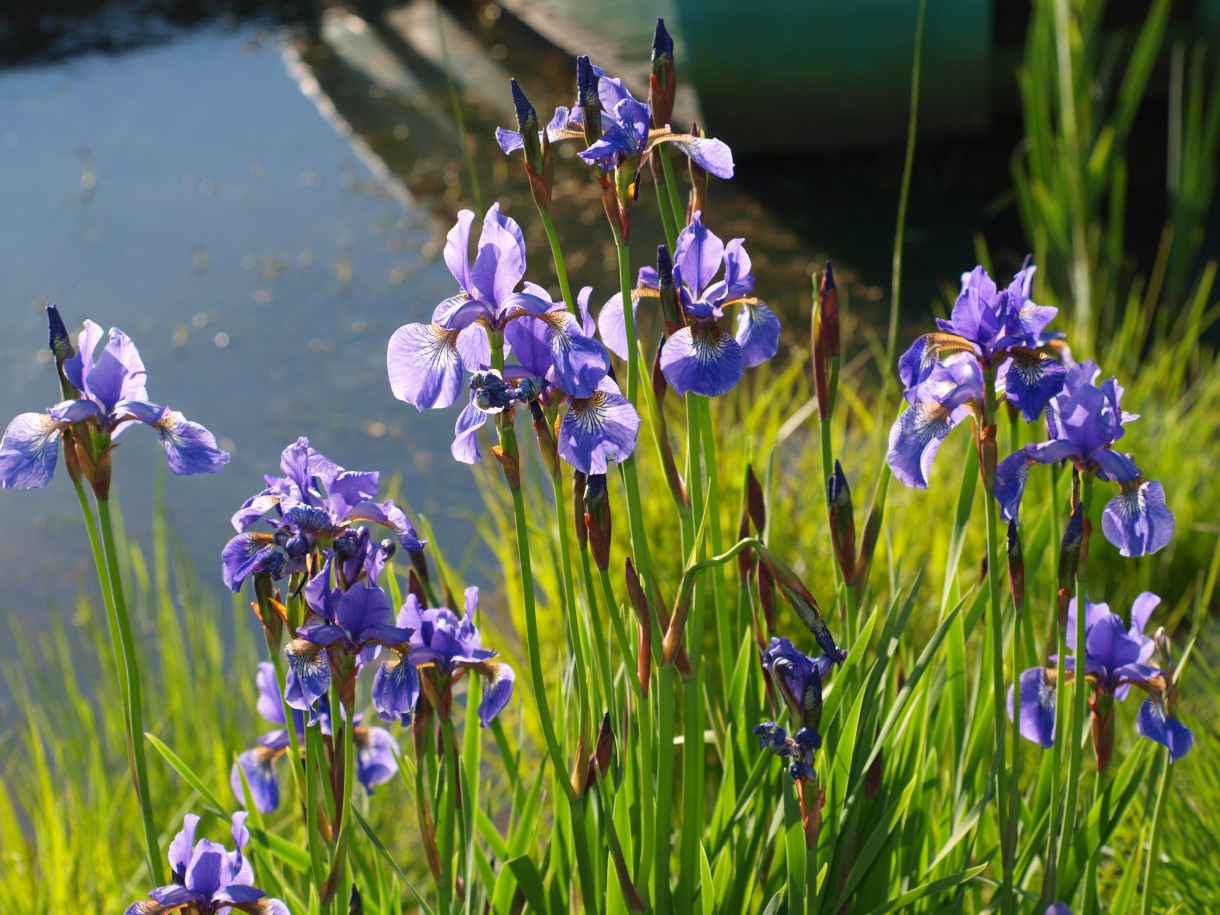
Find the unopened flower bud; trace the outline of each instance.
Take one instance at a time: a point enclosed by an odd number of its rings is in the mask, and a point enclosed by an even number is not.
[[[1058,587],[1071,594],[1074,590],[1083,538],[1083,506],[1078,502],[1074,509],[1064,532],[1059,555],[1058,570]],[[1066,625],[1066,619],[1061,619],[1060,623]]]
[[[976,441],[980,462],[980,469],[985,491],[989,496],[993,493],[998,456],[996,436],[997,428],[994,423],[977,430]]]
[[[822,328],[825,339],[826,350],[829,357],[838,358],[840,354],[840,327],[837,288],[835,282],[831,261],[826,261],[819,292]]]
[[[364,908],[362,898],[357,886],[353,883],[349,900],[349,915],[364,915]]]
[[[652,128],[668,127],[672,117],[676,84],[676,73],[674,65],[674,43],[665,26],[663,19],[658,18],[655,31],[652,51],[649,87],[648,107],[652,113]]]
[[[611,512],[608,497],[606,474],[593,474],[588,476],[584,497],[584,522],[592,555],[599,571],[608,571],[612,529]]]
[[[598,90],[600,80],[587,56],[581,55],[577,60],[578,102],[582,110],[586,146],[591,146],[601,138],[601,120],[602,106]]]
[[[844,583],[849,587],[853,586],[856,562],[854,512],[848,483],[839,461],[836,458],[834,474],[828,478],[828,514],[834,552],[843,577]]]
[[[672,259],[670,253],[665,245],[659,245],[657,251],[657,263],[658,287],[666,330],[669,335],[675,333],[685,325],[684,311],[679,300],[678,290],[674,280]]]
[[[587,476],[579,470],[574,470],[572,490],[572,504],[574,515],[576,535],[579,550],[583,551],[587,549],[588,535],[585,522],[585,511],[584,502]]]
[[[1024,564],[1022,546],[1016,521],[1009,521],[1007,536],[1007,556],[1010,586],[1015,608],[1019,610],[1023,607],[1024,597]]]
[[[746,508],[755,530],[760,537],[765,533],[766,523],[766,503],[762,487],[751,465],[748,465],[746,475]]]
[[[517,122],[523,144],[523,153],[526,164],[539,173],[542,168],[542,153],[539,136],[539,121],[536,111],[515,79],[510,79],[510,83]]]
[[[1112,756],[1114,736],[1113,694],[1099,689],[1090,696],[1089,701],[1091,712],[1092,733],[1098,774],[1106,771]]]
[[[652,633],[651,614],[640,581],[630,558],[626,562],[626,583],[629,599],[637,617],[639,634],[638,643],[638,657],[637,674],[642,694],[647,696],[651,665],[651,637]]]

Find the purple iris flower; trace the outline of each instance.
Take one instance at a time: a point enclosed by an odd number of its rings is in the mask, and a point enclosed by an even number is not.
[[[788,771],[794,782],[803,779],[816,779],[816,772],[813,766],[813,756],[822,745],[822,737],[815,729],[803,726],[793,736],[789,736],[785,729],[773,722],[765,722],[754,727],[753,732],[759,737],[761,749],[766,749],[783,758],[792,758]]]
[[[291,741],[286,726],[280,690],[273,665],[267,661],[258,664],[257,684],[259,692],[257,707],[260,714],[277,729],[258,738],[258,745],[241,753],[231,770],[231,786],[239,802],[245,798],[241,779],[243,771],[255,808],[264,815],[278,809],[280,800],[277,762],[289,752]],[[398,745],[390,733],[382,728],[366,728],[360,726],[361,715],[353,716],[354,727],[353,738],[356,752],[357,780],[371,795],[374,787],[390,779],[397,769]],[[321,696],[312,710],[313,721],[318,723],[324,735],[332,734],[330,707],[327,696]],[[293,724],[299,746],[305,741],[305,712],[291,708]]]
[[[661,144],[671,144],[712,175],[725,179],[733,177],[734,165],[731,150],[720,140],[697,137],[691,134],[676,134],[668,127],[651,128],[652,114],[648,106],[633,97],[620,79],[609,77],[603,69],[591,64],[585,56],[578,61],[578,82],[584,84],[595,82],[599,113],[600,138],[579,154],[583,160],[608,172],[626,164],[632,172],[639,170],[648,156]],[[569,139],[585,140],[590,135],[586,132],[584,107],[579,98],[573,108],[559,107],[544,131],[551,142]],[[495,137],[502,150],[510,155],[524,146],[521,133],[498,127]],[[592,86],[581,85],[581,95],[586,94]]]
[[[662,344],[660,366],[668,384],[680,394],[690,392],[710,397],[727,393],[740,381],[745,369],[765,362],[776,355],[781,327],[779,320],[767,304],[753,296],[754,282],[750,258],[740,237],[726,243],[705,227],[698,211],[679,235],[672,273],[682,306],[685,325],[671,334]],[[628,351],[621,293],[609,299],[597,319],[603,340],[611,351],[625,360]],[[638,273],[639,290],[658,290],[663,278],[647,266]],[[717,322],[731,306],[738,306],[736,335],[730,335]],[[633,315],[638,313],[638,297],[633,296]]]
[[[136,421],[156,429],[172,473],[179,475],[217,472],[228,463],[229,454],[219,448],[213,435],[201,425],[188,420],[180,413],[149,401],[145,386],[146,370],[134,343],[119,329],[111,327],[107,344],[99,356],[96,352],[103,328],[87,319],[78,339],[78,351],[63,363],[64,375],[80,396],[62,401],[42,413],[22,413],[10,422],[0,443],[0,488],[43,488],[50,482],[56,465],[59,439],[65,428],[91,420],[101,432],[112,438],[117,437],[128,423]]]
[[[376,705],[379,682],[383,696],[395,696],[405,691],[391,681],[406,677],[403,669],[425,673],[430,670],[441,676],[440,691],[445,692],[455,680],[468,671],[480,674],[487,682],[477,711],[482,727],[487,727],[505,709],[512,695],[516,675],[509,665],[493,660],[498,654],[483,646],[480,633],[473,620],[477,608],[479,588],[466,588],[464,612],[461,618],[449,608],[422,608],[414,593],[408,596],[397,618],[398,626],[412,630],[409,646],[391,646],[399,658],[386,663],[378,670],[374,683],[374,700]],[[401,702],[391,706],[377,705],[379,714],[386,720],[404,719]],[[413,694],[418,699],[418,685]]]
[[[1118,483],[1121,491],[1102,511],[1102,528],[1107,539],[1125,556],[1140,556],[1155,552],[1167,545],[1174,533],[1175,519],[1166,504],[1162,483],[1145,480],[1131,455],[1113,450],[1113,444],[1123,437],[1125,423],[1139,418],[1119,408],[1123,390],[1112,377],[1097,387],[1100,370],[1094,362],[1086,362],[1069,370],[1064,388],[1047,407],[1047,423],[1050,441],[1027,445],[997,465],[995,493],[1006,519],[1016,521],[1030,469],[1034,464],[1050,464],[1069,459],[1082,473],[1094,473],[1098,478]]]
[[[312,448],[304,436],[283,451],[280,464],[284,477],[265,476],[267,488],[244,502],[231,520],[238,533],[222,550],[222,573],[226,584],[237,593],[248,574],[269,573],[275,577],[306,571],[314,551],[324,546],[326,555],[340,558],[339,570],[349,586],[363,573],[374,580],[394,547],[394,541],[375,543],[358,525],[366,523],[386,528],[404,549],[417,552],[425,546],[404,513],[391,501],[375,501],[379,473],[347,471]],[[249,530],[266,515],[273,532]]]
[[[361,584],[346,590],[327,587],[327,574],[323,571],[304,587],[307,603],[313,615],[284,649],[289,662],[284,694],[290,707],[307,711],[330,689],[332,664],[343,670],[344,662],[353,662],[357,669],[372,662],[382,645],[406,653],[412,630],[395,626],[391,606],[384,590],[372,583]],[[411,709],[405,705],[406,691],[392,696],[382,693],[381,679],[374,679],[373,700],[379,711],[386,709],[406,714]]]
[[[609,366],[602,344],[587,334],[579,321],[541,287],[528,283],[518,292],[526,270],[526,252],[522,233],[516,221],[501,215],[497,203],[486,214],[474,262],[469,261],[469,236],[475,213],[464,209],[448,235],[444,258],[461,291],[436,306],[431,323],[404,325],[392,335],[387,352],[387,367],[394,396],[420,409],[449,407],[459,398],[466,373],[488,368],[491,360],[490,334],[505,334],[511,344],[515,335],[508,327],[519,318],[545,325],[536,329],[552,354],[548,368],[554,382],[571,394],[586,397]]]
[[[1133,602],[1130,627],[1105,604],[1086,602],[1085,674],[1094,692],[1093,707],[1095,715],[1109,715],[1105,705],[1110,699],[1124,701],[1132,684],[1149,693],[1137,714],[1137,731],[1143,736],[1169,748],[1171,761],[1179,760],[1193,745],[1193,732],[1166,712],[1166,700],[1171,688],[1166,672],[1149,664],[1156,647],[1154,640],[1142,633],[1160,597],[1145,591]],[[1055,687],[1056,667],[1028,669],[1021,674],[1021,701],[1019,729],[1023,737],[1047,747],[1052,746],[1055,738],[1056,691]],[[1074,598],[1069,605],[1066,632],[1067,643],[1076,655],[1065,659],[1067,673],[1074,678],[1081,653],[1076,643],[1078,603]],[[1013,715],[1014,690],[1009,689],[1009,718]],[[1050,663],[1055,664],[1058,658],[1051,656]]]
[[[591,397],[610,367],[604,346],[591,334],[587,317],[588,292],[583,290],[577,305],[580,315],[569,313],[562,302],[556,303],[542,287],[526,282],[519,292],[526,269],[525,244],[517,222],[500,214],[496,203],[486,215],[474,263],[469,260],[469,235],[474,213],[464,209],[449,234],[445,252],[446,262],[461,291],[435,307],[431,324],[410,324],[399,328],[392,336],[387,349],[387,368],[393,395],[420,410],[449,407],[459,399],[468,372],[480,377],[490,369],[492,340],[507,341],[509,349],[522,348],[521,365],[503,373],[511,380],[529,375],[540,377],[572,397]],[[498,404],[498,410],[476,403],[474,392],[457,420],[452,453],[456,459],[473,464],[479,457],[474,435],[486,420],[486,412],[497,412],[511,405],[511,398]]]
[[[559,426],[558,451],[562,459],[583,473],[593,475],[606,473],[609,461],[622,462],[631,456],[637,444],[640,421],[639,414],[610,378],[606,377],[600,382],[596,391],[589,398],[573,398]]]
[[[204,839],[195,842],[196,828],[200,818],[193,814],[185,815],[182,829],[171,843],[168,856],[175,882],[151,891],[149,900],[135,902],[126,909],[125,915],[157,915],[185,911],[206,915],[236,910],[259,915],[291,915],[284,902],[270,897],[252,885],[253,871],[249,861],[242,856],[241,849],[249,843],[249,832],[245,825],[246,812],[238,812],[232,816],[231,833],[236,849],[230,853],[223,845]]]
[[[1020,270],[1006,289],[999,289],[981,266],[962,276],[962,288],[949,319],[936,319],[939,331],[921,336],[899,360],[899,372],[910,407],[899,416],[891,430],[887,460],[895,476],[910,488],[926,488],[932,460],[949,430],[971,414],[980,413],[984,399],[984,376],[994,369],[997,394],[1018,409],[1027,423],[1035,420],[1064,385],[1068,369],[1044,347],[1045,328],[1058,309],[1036,305],[1027,298],[1035,267]]]

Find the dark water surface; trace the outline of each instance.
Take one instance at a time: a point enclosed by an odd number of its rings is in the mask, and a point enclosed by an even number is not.
[[[343,466],[400,474],[410,503],[430,511],[446,533],[469,536],[451,515],[474,505],[469,471],[448,459],[453,413],[421,414],[392,398],[384,375],[385,342],[397,325],[422,318],[454,285],[436,251],[438,223],[398,187],[392,196],[302,92],[274,32],[252,26],[235,30],[208,28],[165,44],[115,57],[87,56],[54,66],[0,72],[0,265],[3,332],[0,336],[0,418],[42,409],[58,399],[54,370],[45,347],[45,302],[56,302],[73,332],[85,317],[124,329],[136,342],[147,365],[149,395],[211,428],[233,459],[218,475],[167,479],[170,524],[204,575],[219,571],[219,550],[232,531],[227,518],[276,466],[281,449],[302,434]],[[0,612],[34,629],[71,605],[83,574],[92,574],[75,496],[62,466],[47,491],[0,493]],[[149,535],[153,475],[165,464],[155,434],[143,427],[125,431],[114,459],[117,487],[132,534]]]

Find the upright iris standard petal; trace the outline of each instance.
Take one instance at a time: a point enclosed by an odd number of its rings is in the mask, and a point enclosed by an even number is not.
[[[387,351],[387,368],[392,392],[396,398],[412,405],[421,411],[431,408],[446,408],[456,401],[462,389],[465,372],[463,362],[457,344],[460,331],[447,329],[437,324],[410,324],[399,328],[391,337]]]
[[[20,489],[43,488],[50,482],[56,466],[61,425],[46,413],[23,413],[14,418],[7,427],[0,445],[0,489],[16,488]]]
[[[1175,518],[1167,506],[1161,482],[1138,479],[1122,483],[1120,493],[1106,505],[1102,515],[1102,526],[1106,539],[1120,550],[1123,557],[1135,557],[1154,553],[1166,546],[1172,538],[1175,527]]]
[[[167,411],[155,423],[170,470],[177,475],[188,475],[217,472],[228,464],[231,455],[219,448],[213,434],[200,424],[188,420],[179,411]]]
[[[560,425],[558,447],[560,457],[585,474],[605,474],[610,461],[623,461],[633,453],[636,446],[641,417],[609,378],[604,378],[591,398],[573,400]]]
[[[606,302],[598,316],[598,331],[602,341],[608,349],[621,359],[627,360],[628,345],[621,293],[617,293]],[[632,295],[633,326],[638,328],[639,299]]]
[[[502,215],[496,202],[488,211],[485,217],[477,255],[470,272],[473,291],[484,301],[499,304],[512,293],[525,275],[526,251],[522,232],[515,220]]]
[[[741,345],[713,321],[702,321],[695,319],[669,337],[661,350],[660,365],[667,382],[680,396],[689,392],[708,397],[720,396],[733,389],[740,380],[744,372],[746,361]]]
[[[1056,729],[1056,688],[1049,671],[1043,668],[1033,668],[1023,672],[1020,677],[1021,699],[1019,730],[1023,737],[1041,745],[1045,748],[1053,746]],[[1013,717],[1014,690],[1010,688],[1007,701],[1009,719]]]
[[[699,299],[720,270],[725,256],[725,246],[719,237],[706,228],[700,211],[692,215],[692,222],[679,233],[674,260],[681,281],[691,290],[693,298]]]
[[[1139,734],[1168,748],[1171,762],[1175,762],[1184,756],[1193,746],[1194,738],[1193,732],[1184,724],[1169,716],[1162,702],[1157,697],[1149,697],[1141,705],[1137,715],[1137,730]]]

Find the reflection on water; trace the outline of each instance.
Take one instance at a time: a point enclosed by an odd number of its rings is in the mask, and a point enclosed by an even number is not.
[[[113,58],[85,57],[55,68],[32,68],[0,74],[0,203],[0,275],[4,276],[4,333],[0,338],[0,418],[43,408],[59,398],[45,346],[44,302],[55,301],[71,327],[85,317],[124,328],[139,344],[149,372],[149,394],[212,428],[234,457],[223,474],[167,480],[172,524],[206,577],[230,531],[227,517],[277,463],[280,450],[301,434],[345,466],[403,474],[406,501],[432,512],[449,538],[466,535],[451,514],[472,505],[468,470],[451,463],[447,451],[454,416],[442,413],[420,415],[392,398],[384,377],[385,340],[400,322],[420,319],[453,285],[437,253],[437,225],[420,207],[387,190],[305,99],[284,64],[278,39],[253,27],[237,32],[205,30],[168,45]],[[87,565],[75,498],[62,468],[48,491],[0,494],[1,612],[38,622],[48,604],[68,608]],[[148,534],[152,476],[164,462],[154,436],[141,427],[124,434],[115,462],[118,489],[133,533]],[[453,502],[423,496],[444,492]]]

